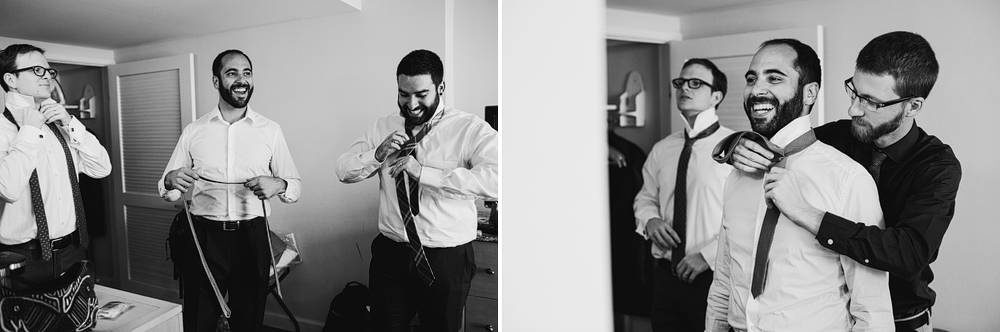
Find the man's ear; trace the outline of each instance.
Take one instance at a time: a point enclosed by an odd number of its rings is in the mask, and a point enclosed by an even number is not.
[[[818,98],[819,87],[819,83],[813,82],[807,84],[803,86],[803,106],[810,106],[815,104]]]
[[[439,95],[443,95],[445,90],[445,82],[443,81],[438,85],[437,90],[439,91],[437,91]]]
[[[917,115],[922,109],[922,105],[925,99],[922,97],[916,97],[907,102],[904,110],[905,117],[913,117]]]
[[[219,87],[219,77],[213,75],[212,78],[213,84],[213,86],[217,91]]]
[[[714,104],[717,109],[719,104],[720,104],[724,97],[721,91],[713,91],[711,94],[711,102],[713,106]]]
[[[11,73],[4,73],[3,75],[3,79],[6,83],[10,91],[12,91],[16,90],[15,83],[14,85],[15,79],[15,74]]]

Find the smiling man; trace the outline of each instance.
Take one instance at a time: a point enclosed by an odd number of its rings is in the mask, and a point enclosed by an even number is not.
[[[56,278],[78,261],[86,259],[89,240],[78,179],[79,172],[96,179],[109,175],[112,169],[108,153],[94,135],[89,132],[79,120],[71,116],[64,107],[50,98],[58,72],[50,67],[42,49],[31,45],[14,44],[0,52],[1,85],[6,92],[4,118],[0,120],[0,213],[0,251],[16,252],[26,257],[23,279],[42,282]]]
[[[676,92],[678,108],[685,123],[685,129],[671,134],[654,145],[643,167],[643,184],[634,201],[636,232],[652,242],[652,256],[656,258],[653,276],[653,300],[651,314],[653,331],[703,331],[708,291],[713,279],[718,235],[722,219],[722,191],[726,179],[733,169],[730,165],[716,163],[711,157],[714,146],[734,131],[719,124],[716,109],[725,96],[728,82],[725,75],[709,59],[689,59],[684,63],[680,76],[671,82]]]
[[[369,280],[372,321],[376,331],[410,331],[409,324],[415,313],[419,314],[421,331],[457,331],[461,328],[463,311],[475,268],[472,243],[477,233],[476,199],[495,200],[499,199],[497,132],[483,120],[471,114],[445,106],[441,99],[445,90],[442,62],[436,54],[425,49],[409,52],[398,64],[396,73],[398,111],[378,119],[338,160],[337,175],[343,183],[357,183],[378,174],[380,180],[378,226],[381,233],[372,241]]]
[[[213,63],[213,85],[218,90],[220,99],[215,109],[185,127],[169,160],[159,185],[160,194],[169,201],[177,200],[181,193],[191,192],[191,212],[198,241],[202,244],[205,259],[222,294],[228,293],[228,303],[232,313],[229,322],[232,331],[258,331],[262,330],[271,260],[265,217],[271,212],[269,198],[276,196],[284,203],[295,203],[301,195],[301,180],[279,125],[248,107],[253,91],[253,68],[249,57],[240,50],[228,50],[218,54]],[[184,331],[214,331],[221,312],[212,284],[202,266],[199,253],[193,245],[188,245],[184,254],[183,289]]]
[[[752,137],[782,157],[764,177],[757,173],[733,172],[724,186],[723,217],[715,276],[709,295],[706,331],[726,332],[731,328],[738,331],[893,331],[887,274],[816,244],[811,234],[790,222],[787,215],[768,201],[765,194],[776,177],[782,177],[799,188],[807,201],[841,215],[867,221],[875,228],[880,227],[882,218],[874,182],[860,165],[830,146],[816,141],[808,116],[818,96],[821,79],[819,59],[811,47],[793,39],[778,39],[764,42],[753,58],[745,75],[744,107],[755,133],[744,132],[731,135],[720,143],[721,159],[732,156],[726,148],[741,137]]]
[[[924,38],[912,32],[896,31],[881,35],[870,41],[857,56],[855,74],[845,81],[845,89],[851,102],[848,112],[852,119],[833,122],[816,129],[817,138],[849,155],[854,160],[867,166],[879,189],[879,199],[885,210],[885,229],[870,226],[864,219],[850,218],[815,205],[803,198],[794,184],[781,178],[776,179],[769,194],[793,222],[810,232],[821,245],[877,269],[888,271],[897,331],[932,331],[931,310],[937,295],[928,285],[935,277],[928,264],[936,260],[942,240],[955,212],[955,201],[961,178],[961,165],[951,148],[916,125],[915,118],[921,111],[938,75],[938,64],[933,50]],[[771,154],[752,142],[745,142],[734,150],[739,157],[733,159],[735,167],[750,172],[762,171]]]

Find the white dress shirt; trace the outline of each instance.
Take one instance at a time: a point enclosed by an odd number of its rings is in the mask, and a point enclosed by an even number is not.
[[[163,180],[168,172],[181,167],[190,167],[203,178],[225,182],[244,182],[256,176],[271,176],[280,178],[288,182],[285,192],[275,195],[284,203],[295,203],[301,194],[301,178],[292,158],[280,126],[248,107],[243,118],[231,124],[224,120],[217,105],[214,110],[186,126],[180,137],[158,184],[161,196],[166,194]],[[195,181],[193,191],[191,213],[215,221],[246,220],[265,215],[260,200],[250,189],[238,184],[221,184],[204,181]],[[268,215],[271,211],[269,200],[265,200]]]
[[[733,169],[730,165],[717,163],[712,157],[713,148],[724,138],[735,131],[721,126],[716,132],[693,143],[687,171],[687,202],[685,234],[681,234],[686,254],[701,253],[711,269],[715,269],[718,236],[722,221],[722,199],[723,189],[726,179]],[[634,202],[636,222],[636,232],[647,239],[646,226],[651,218],[660,218],[672,224],[674,212],[674,193],[679,157],[685,143],[684,131],[691,137],[696,136],[719,120],[715,110],[711,108],[696,115],[693,126],[684,118],[686,129],[669,135],[654,145],[643,167],[643,186],[636,196]],[[670,259],[672,250],[653,244],[651,253],[655,258]]]
[[[419,214],[413,219],[423,247],[454,247],[476,239],[477,221],[476,199],[495,200],[499,197],[498,173],[499,169],[497,132],[484,121],[474,115],[440,105],[430,122],[435,123],[431,130],[416,146],[417,161],[422,165],[419,181],[420,185]],[[375,151],[388,135],[396,131],[405,132],[403,119],[397,112],[379,119],[338,158],[337,175],[342,182],[351,183],[360,182],[378,173],[380,181],[379,228],[382,234],[398,242],[408,242],[398,205],[394,178],[389,175],[389,166],[399,153],[390,154],[381,164],[374,158]]]
[[[724,332],[731,326],[736,329],[755,331],[894,331],[887,272],[875,270],[819,245],[812,234],[781,215],[778,220],[768,258],[767,275],[762,294],[754,300],[750,292],[757,245],[763,219],[766,209],[762,177],[735,170],[727,181],[724,193],[723,229],[720,234],[718,262],[714,280],[709,293],[705,330]],[[794,171],[803,196],[813,206],[853,220],[862,220],[872,225],[884,226],[875,183],[863,167],[832,147],[818,141],[798,153],[787,158],[786,170]],[[778,146],[784,146],[810,130],[809,117],[800,117],[783,128],[770,140]]]
[[[32,204],[29,182],[32,171],[37,169],[40,189],[42,196],[51,239],[65,236],[76,230],[76,213],[67,163],[64,150],[58,139],[47,125],[40,128],[20,123],[20,130],[5,118],[0,118],[0,198],[4,199],[0,207],[0,243],[11,245],[23,243],[36,238],[37,230]],[[72,117],[61,128],[62,134],[68,145],[77,171],[96,179],[109,175],[112,168],[108,153],[93,134],[89,133],[80,121]],[[6,94],[5,105],[18,122],[24,118],[24,112],[39,112],[33,98],[11,91]]]

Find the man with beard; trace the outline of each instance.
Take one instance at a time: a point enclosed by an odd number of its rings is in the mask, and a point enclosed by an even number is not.
[[[818,96],[821,79],[819,59],[811,47],[793,39],[778,39],[764,42],[753,58],[745,75],[744,106],[754,132],[739,132],[728,137],[719,144],[719,161],[732,156],[728,147],[744,136],[758,141],[779,156],[769,174],[733,172],[725,184],[723,202],[723,219],[714,281],[709,292],[706,331],[724,332],[731,328],[737,331],[893,331],[887,273],[873,269],[816,244],[809,233],[788,221],[784,211],[768,201],[765,192],[771,187],[774,176],[784,176],[800,189],[805,200],[841,215],[866,221],[874,228],[881,226],[882,215],[878,205],[875,185],[863,167],[830,146],[816,141],[808,115]]]
[[[954,214],[955,200],[961,177],[961,166],[951,148],[916,125],[915,118],[936,81],[938,66],[933,50],[924,38],[911,32],[896,31],[879,36],[868,43],[858,55],[854,76],[845,81],[845,87],[852,102],[848,110],[853,119],[830,123],[816,129],[818,139],[849,155],[856,161],[868,167],[879,187],[879,199],[885,211],[885,230],[875,227],[818,207],[803,199],[795,185],[785,177],[776,177],[769,194],[791,221],[813,234],[820,245],[852,258],[876,269],[888,271],[897,331],[931,331],[930,310],[937,296],[928,284],[934,279],[929,264],[935,260],[945,232]],[[745,142],[735,149],[734,166],[749,172],[763,171],[762,162],[771,155],[752,142]]]
[[[89,240],[78,179],[79,172],[96,179],[109,175],[112,169],[108,153],[95,136],[89,132],[79,120],[69,114],[64,106],[50,99],[58,71],[50,67],[42,49],[32,45],[13,44],[0,51],[0,84],[6,93],[4,115],[0,120],[0,207],[0,251],[8,251],[24,255],[26,260],[21,279],[40,283],[56,278],[79,261],[87,259]]]
[[[475,269],[472,242],[477,236],[476,199],[498,200],[498,165],[497,132],[477,116],[445,106],[441,100],[445,87],[442,62],[436,54],[427,50],[414,50],[401,60],[396,71],[398,112],[380,118],[339,157],[337,172],[340,182],[357,183],[378,174],[380,199],[378,221],[380,233],[372,242],[369,277],[371,316],[376,331],[409,331],[409,322],[418,313],[422,331],[457,331],[461,328],[463,310]]]
[[[643,167],[643,184],[634,201],[636,232],[653,242],[651,253],[656,260],[653,276],[653,301],[651,313],[653,331],[704,331],[704,318],[707,294],[713,279],[713,271],[716,260],[717,241],[722,219],[722,196],[724,183],[733,169],[730,165],[716,163],[711,157],[714,146],[734,131],[719,124],[716,108],[726,95],[727,78],[710,60],[695,58],[686,61],[678,78],[671,80],[677,94],[677,106],[686,125],[685,130],[675,132],[654,145]]]
[[[185,127],[164,172],[163,179],[158,184],[161,195],[169,201],[175,201],[184,193],[191,192],[189,211],[192,215],[197,239],[204,250],[204,258],[211,271],[219,291],[228,295],[228,303],[232,312],[229,322],[232,331],[261,331],[271,264],[271,257],[265,220],[270,211],[268,198],[276,196],[284,203],[295,203],[301,194],[301,180],[279,125],[251,109],[248,105],[254,90],[252,64],[248,56],[238,50],[228,50],[218,54],[213,63],[213,84],[219,92],[220,100],[215,109]],[[211,283],[201,265],[201,259],[195,245],[185,247],[184,259],[187,263],[183,272],[184,331],[215,331],[217,322],[222,312]]]

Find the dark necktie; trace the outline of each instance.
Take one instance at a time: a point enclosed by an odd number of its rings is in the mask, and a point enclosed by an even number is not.
[[[86,248],[89,242],[89,237],[87,231],[85,213],[83,209],[82,199],[74,163],[68,145],[55,124],[49,123],[48,125],[50,129],[59,140],[63,148],[67,162],[69,178],[71,185],[77,219],[77,229],[79,232],[81,245]],[[52,246],[41,192],[38,180],[37,170],[34,170],[29,180],[32,202],[32,208],[36,218],[37,235],[36,236],[41,246],[43,258],[46,261],[51,259],[52,251]],[[4,115],[10,122],[20,129],[9,110],[5,108]]]
[[[419,214],[419,182],[410,178],[405,171],[401,171],[395,176],[396,194],[401,216],[405,227],[409,244],[413,252],[413,261],[419,278],[428,286],[432,284],[435,278],[415,226],[413,217]],[[415,135],[410,135],[411,137],[400,151],[397,158],[408,156],[416,157],[415,147],[431,129],[429,121],[420,132]],[[412,128],[406,128],[407,132],[411,132]],[[407,182],[409,182],[409,190],[407,191]]]
[[[873,150],[872,159],[871,165],[868,168],[869,173],[871,174],[876,184],[878,184],[879,180],[880,173],[880,169],[883,162],[887,155],[877,150]]]
[[[791,142],[784,148],[778,147],[759,134],[747,131],[735,133],[726,138],[717,146],[713,156],[720,163],[730,162],[734,144],[738,143],[741,136],[756,142],[774,153],[772,166],[785,167],[786,158],[806,148],[816,141],[815,133],[810,130]],[[766,279],[769,252],[780,212],[775,204],[769,204],[763,220],[757,247],[751,285],[751,294],[755,299],[762,293]]]
[[[671,264],[673,269],[676,270],[677,265],[686,255],[685,249],[687,243],[686,234],[686,209],[687,205],[686,196],[686,187],[687,169],[689,164],[692,147],[695,141],[713,134],[720,126],[718,122],[716,122],[694,137],[690,137],[685,132],[685,142],[679,158],[674,191],[674,212],[672,224],[672,228],[683,241],[671,251]]]

